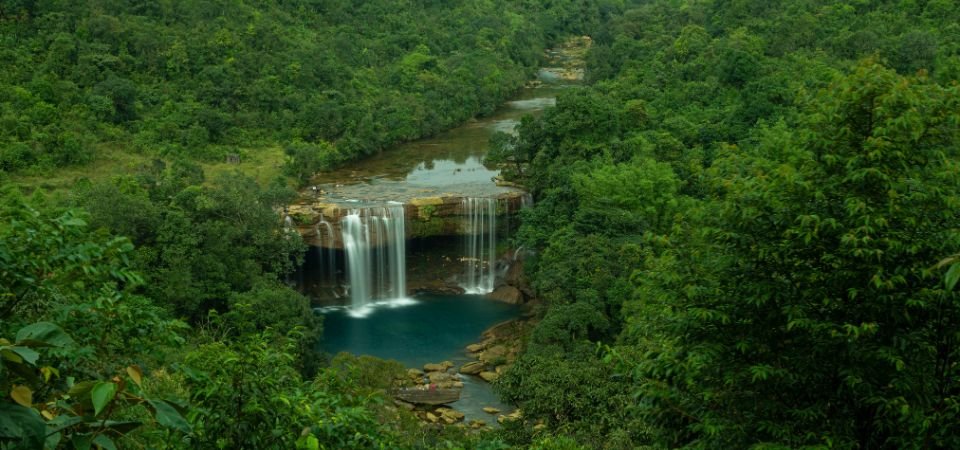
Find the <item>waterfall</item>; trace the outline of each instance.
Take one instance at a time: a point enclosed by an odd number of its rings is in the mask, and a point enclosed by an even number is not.
[[[404,208],[402,204],[392,203],[387,206],[369,207],[351,209],[341,220],[342,235],[346,259],[347,274],[350,288],[351,307],[356,310],[360,310],[376,300],[393,299],[401,299],[406,297],[406,280],[405,227]]]
[[[316,228],[316,233],[321,255],[320,261],[322,266],[323,276],[330,285],[335,285],[337,281],[336,252],[335,244],[336,240],[334,234],[332,225],[321,215],[320,220]],[[322,244],[326,241],[328,243],[326,247]]]
[[[498,199],[494,198],[464,198],[460,204],[467,221],[465,233],[465,269],[463,287],[467,293],[476,294],[488,293],[494,291],[496,256],[496,219]]]
[[[521,198],[521,210],[526,209],[532,206],[533,206],[534,203],[532,194],[528,193],[524,193],[522,197]]]

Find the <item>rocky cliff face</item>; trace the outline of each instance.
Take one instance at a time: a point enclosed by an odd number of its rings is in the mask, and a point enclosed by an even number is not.
[[[467,234],[469,220],[462,205],[464,197],[454,196],[414,198],[404,204],[404,213],[406,221],[406,239],[441,236],[455,236]],[[341,219],[348,214],[350,210],[361,206],[348,203],[332,203],[319,198],[316,202],[295,204],[288,207],[286,213],[291,219],[293,225],[308,245],[326,248],[343,249]],[[529,195],[519,190],[498,194],[497,216],[510,217],[520,211]],[[498,227],[509,227],[511,222],[507,219],[498,220]]]

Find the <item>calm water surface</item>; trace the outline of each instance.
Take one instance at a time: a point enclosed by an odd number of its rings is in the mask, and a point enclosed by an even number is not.
[[[343,351],[358,355],[367,355],[396,360],[408,367],[422,368],[424,364],[451,360],[457,367],[473,359],[466,357],[465,346],[478,341],[483,331],[496,323],[518,317],[520,308],[475,295],[424,295],[415,297],[415,303],[396,307],[383,306],[374,308],[363,318],[353,317],[344,310],[329,310],[325,311],[323,350],[333,354]],[[494,406],[506,412],[512,410],[510,406],[500,403],[488,384],[474,376],[463,376],[464,386],[460,400],[450,405],[465,414],[467,420],[481,419],[494,424],[496,416],[482,412],[483,406]]]
[[[495,132],[512,133],[522,116],[529,114],[536,115],[555,104],[555,97],[565,86],[550,86],[524,89],[514,100],[507,102],[492,115],[472,121],[432,137],[400,145],[337,170],[318,174],[312,182],[323,191],[322,197],[325,201],[337,203],[351,200],[373,202],[396,201],[405,202],[412,198],[436,196],[492,196],[517,189],[495,185],[491,179],[499,174],[499,168],[484,163],[484,158],[489,149],[489,140]],[[303,196],[312,195],[312,190],[305,190]]]

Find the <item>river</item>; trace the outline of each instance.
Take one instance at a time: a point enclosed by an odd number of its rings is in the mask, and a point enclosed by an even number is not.
[[[405,203],[417,198],[437,196],[490,197],[518,189],[494,183],[500,169],[484,162],[491,136],[497,132],[512,133],[523,115],[539,113],[555,104],[557,93],[569,87],[548,71],[541,71],[539,86],[525,88],[489,116],[477,119],[432,137],[400,145],[334,171],[319,174],[303,195],[323,195],[323,201],[347,206],[390,202]],[[319,309],[325,316],[322,350],[331,353],[343,351],[398,360],[406,366],[421,368],[427,362],[453,361],[457,367],[469,361],[464,346],[478,340],[483,330],[497,323],[520,316],[520,307],[497,302],[480,295],[453,295],[419,294],[401,301],[383,302],[363,314],[351,314],[350,309],[336,306]],[[314,249],[300,271],[298,283],[305,292],[316,294],[311,288],[323,286],[324,292],[329,292],[331,283],[341,285],[333,289],[340,305],[348,305],[346,255],[342,249]],[[429,277],[460,267],[462,236],[411,242],[405,250],[407,261],[403,270],[409,275]],[[507,413],[511,407],[500,403],[490,385],[474,376],[464,376],[461,400],[449,405],[466,415],[466,420],[480,419],[496,425],[495,417],[483,412],[482,407],[493,406]]]

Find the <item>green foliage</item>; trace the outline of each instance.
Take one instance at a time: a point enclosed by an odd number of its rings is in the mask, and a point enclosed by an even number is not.
[[[549,433],[562,433],[589,447],[770,447],[951,448],[958,444],[955,360],[957,356],[956,264],[946,256],[957,252],[958,95],[952,55],[958,47],[955,19],[960,9],[942,2],[793,2],[771,7],[770,2],[650,2],[637,2],[615,17],[588,54],[587,76],[593,85],[558,99],[557,107],[521,123],[518,136],[497,136],[492,157],[508,165],[507,174],[533,189],[537,206],[524,212],[518,241],[539,253],[525,265],[536,289],[549,306],[516,365],[499,382],[503,394],[520,405],[530,420],[544,420]],[[562,414],[564,406],[585,397],[604,410],[604,391],[628,391],[635,401],[604,418],[588,410]],[[587,382],[577,377],[594,366],[613,373]],[[558,361],[580,348],[588,367]],[[591,342],[610,346],[601,356],[587,354]],[[514,443],[533,443],[532,435],[520,433]]]
[[[189,164],[175,163],[169,168],[159,164],[156,171],[148,170],[136,178],[119,178],[110,183],[92,185],[80,192],[78,201],[91,212],[93,225],[108,228],[111,232],[130,234],[140,246],[137,261],[143,272],[149,274],[144,290],[148,297],[158,300],[178,315],[195,321],[205,317],[209,309],[226,310],[231,296],[265,284],[278,285],[277,279],[290,271],[304,248],[299,236],[285,236],[280,215],[275,211],[293,194],[285,188],[272,187],[264,190],[251,179],[238,174],[225,174],[213,186],[193,185],[203,180],[202,172],[196,173]]]
[[[312,310],[308,299],[287,286],[279,286],[275,283],[263,283],[246,292],[233,294],[228,301],[228,311],[223,316],[226,326],[230,328],[232,334],[239,336],[253,334],[268,328],[284,332],[298,330],[296,337],[299,347],[296,353],[298,360],[297,366],[307,375],[315,373],[319,366],[319,354],[314,350],[321,335],[322,316],[316,315]]]
[[[137,150],[153,157],[176,155],[207,161],[219,160],[236,147],[286,147],[291,160],[287,172],[304,182],[316,170],[373,153],[395,143],[438,133],[479,114],[487,114],[523,84],[536,67],[546,41],[569,33],[572,27],[580,34],[599,27],[599,18],[619,3],[566,0],[552,3],[495,1],[489,2],[319,2],[302,0],[273,4],[242,1],[232,5],[167,3],[147,6],[120,2],[105,7],[59,2],[29,2],[30,8],[5,5],[1,13],[4,71],[0,79],[0,171],[34,172],[92,161],[105,144],[134,142]]]
[[[27,199],[7,189],[0,207],[11,221],[0,226],[0,284],[4,301],[0,329],[3,336],[11,336],[18,325],[14,340],[0,338],[0,390],[19,405],[1,401],[0,446],[55,448],[59,445],[88,446],[91,442],[103,448],[115,448],[115,441],[140,426],[142,422],[125,420],[124,416],[141,411],[145,417],[164,426],[180,414],[177,410],[164,415],[146,410],[145,403],[165,404],[163,400],[147,398],[141,390],[142,375],[137,365],[119,369],[134,357],[141,362],[161,359],[165,350],[182,342],[178,334],[184,325],[167,318],[154,306],[140,297],[128,293],[125,289],[141,282],[141,277],[130,269],[128,256],[133,247],[124,239],[104,239],[89,233],[84,222],[76,212],[69,210],[52,214],[35,209]],[[28,322],[53,317],[60,326],[48,321]],[[188,433],[189,429],[180,427],[179,432]]]
[[[201,345],[187,356],[186,361],[192,368],[187,374],[187,381],[195,402],[201,406],[191,420],[196,430],[194,448],[363,448],[390,446],[394,439],[384,432],[369,408],[379,399],[372,395],[351,395],[356,392],[355,381],[348,374],[327,369],[321,372],[313,383],[306,383],[291,366],[297,351],[297,338],[277,335],[270,330],[259,333],[245,334],[229,343],[214,341]]]
[[[288,159],[284,167],[284,172],[297,180],[301,184],[306,184],[314,174],[322,170],[332,168],[345,159],[338,153],[336,148],[325,142],[315,144],[296,142],[284,147]]]

